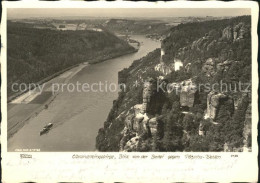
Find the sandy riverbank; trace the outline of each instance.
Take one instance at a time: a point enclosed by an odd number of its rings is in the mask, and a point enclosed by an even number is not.
[[[21,129],[28,120],[36,116],[50,104],[55,98],[59,93],[53,93],[51,88],[53,83],[68,83],[71,78],[72,78],[79,72],[84,68],[88,66],[89,65],[84,63],[70,69],[66,71],[59,75],[44,83],[44,87],[42,92],[36,89],[32,91],[28,91],[11,101],[8,105],[8,139],[14,135],[19,129]],[[45,94],[49,92],[50,94],[48,95]],[[19,111],[19,113],[16,112]]]
[[[119,54],[110,58],[106,59],[99,60],[98,62],[93,62],[90,64],[87,62],[82,63],[63,70],[50,76],[39,82],[36,84],[44,85],[42,92],[40,89],[34,88],[30,91],[28,91],[19,94],[8,101],[8,136],[7,134],[8,139],[11,137],[26,124],[26,122],[32,118],[36,117],[42,110],[46,109],[59,93],[60,92],[56,93],[52,91],[52,86],[54,83],[65,84],[69,82],[74,76],[84,68],[90,65],[99,63],[112,59],[127,55],[136,52],[137,50],[127,52],[123,54]]]

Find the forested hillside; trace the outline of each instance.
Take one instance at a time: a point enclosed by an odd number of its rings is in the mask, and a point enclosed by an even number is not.
[[[172,28],[161,44],[161,50],[156,50],[140,60],[136,60],[129,68],[125,69],[119,73],[119,82],[127,85],[127,92],[120,92],[117,100],[113,102],[113,107],[104,125],[99,131],[96,141],[96,148],[101,151],[219,151],[250,151],[251,145],[251,23],[251,16],[244,16],[228,19],[182,24]],[[177,67],[177,62],[181,67]],[[138,85],[134,84],[137,80]]]
[[[20,23],[14,23],[8,22],[7,33],[7,50],[8,96],[14,94],[10,89],[10,85],[15,82],[18,83],[30,83],[37,82],[57,72],[74,65],[84,62],[94,63],[135,51],[136,50],[127,43],[108,32],[104,31],[100,32],[96,31],[83,30],[77,31],[63,31],[44,29],[35,29],[26,24]]]

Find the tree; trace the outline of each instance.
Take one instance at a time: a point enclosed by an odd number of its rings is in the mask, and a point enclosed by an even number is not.
[[[236,148],[239,147],[243,146],[243,134],[245,117],[246,111],[249,104],[249,98],[246,96],[245,95],[242,99],[241,103],[239,104],[238,108],[235,112],[234,116],[231,123],[231,130],[228,137],[229,141],[228,141],[231,146]]]
[[[190,143],[189,147],[186,148],[187,151],[198,152],[208,152],[209,150],[209,143],[208,139],[207,139],[202,136],[200,136],[197,134],[190,137]]]

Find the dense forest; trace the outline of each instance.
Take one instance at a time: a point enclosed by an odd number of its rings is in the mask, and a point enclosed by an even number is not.
[[[69,31],[63,31],[44,29],[36,29],[25,23],[12,22],[8,21],[7,30],[7,62],[8,96],[15,94],[11,91],[10,87],[14,82],[19,83],[35,83],[57,72],[83,62],[95,63],[98,62],[128,53],[137,51],[126,42],[118,38],[109,32],[105,31],[101,32],[87,30]]]
[[[250,151],[251,145],[251,49],[251,16],[242,16],[229,19],[181,24],[172,28],[169,33],[162,42],[161,48],[154,51],[139,60],[134,61],[132,65],[119,73],[119,83],[125,83],[127,87],[126,92],[120,92],[118,99],[114,101],[113,106],[96,139],[96,148],[100,151],[190,151],[194,152],[209,151],[213,152],[220,151]],[[183,67],[175,71],[173,66],[176,59],[183,63]],[[178,92],[167,92],[166,87],[170,85],[179,88]],[[241,82],[249,85],[241,88],[236,88]],[[220,83],[224,83],[230,88],[222,89]],[[218,86],[210,90],[205,85]],[[194,90],[190,90],[189,86],[195,86]],[[157,85],[163,83],[158,91]],[[138,81],[138,87],[132,84]],[[165,72],[166,68],[172,72]],[[165,54],[161,54],[162,49]]]

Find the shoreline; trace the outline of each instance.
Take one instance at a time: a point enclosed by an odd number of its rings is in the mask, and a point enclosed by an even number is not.
[[[28,115],[25,119],[15,124],[15,125],[8,129],[7,139],[9,139],[17,132],[26,124],[28,120],[34,117],[35,117],[43,111],[41,110],[47,109],[45,108],[46,104],[48,106],[52,103],[59,93],[55,93],[55,94],[50,96],[45,102],[41,104],[34,110],[29,114]],[[64,83],[67,83],[68,81],[69,80],[84,68],[88,66],[88,64],[82,63],[81,64],[77,64],[77,65],[70,69],[68,69],[62,73],[56,76],[57,77],[69,70],[76,69],[76,67],[80,67],[72,73],[64,80]],[[45,82],[45,83],[49,82],[51,79]],[[22,93],[21,97],[23,95]],[[56,77],[52,78],[53,79]],[[19,105],[18,103],[17,105]]]
[[[79,63],[75,65],[68,67],[49,76],[35,83],[37,85],[42,85],[55,78],[59,76],[67,71],[68,71],[81,65],[85,65],[87,62],[88,64],[85,66],[89,65],[96,64],[107,61],[111,59],[112,59],[126,55],[137,52],[138,50],[139,49],[134,49],[121,54],[117,54],[112,56],[111,57],[98,60],[91,63],[88,62],[93,61],[91,60],[85,62]],[[14,94],[9,97],[7,97],[7,105],[16,99],[29,91],[29,88],[28,90]],[[35,88],[30,88],[33,89]]]
[[[75,69],[78,67],[80,67],[76,70],[72,72],[70,76],[64,80],[64,83],[68,82],[69,80],[84,68],[88,66],[93,64],[97,64],[103,62],[108,61],[111,59],[112,59],[126,55],[137,52],[138,50],[135,49],[135,50],[128,51],[127,53],[115,55],[112,57],[107,59],[103,59],[93,63],[85,62],[77,64],[73,66],[71,66],[48,77],[43,80],[39,81],[37,84],[41,85],[48,82],[65,73],[68,71]],[[55,93],[55,95],[53,95],[43,103],[34,110],[23,120],[17,123],[13,126],[11,128],[7,129],[8,131],[7,136],[7,140],[8,140],[14,136],[30,119],[35,117],[39,114],[44,110],[46,105],[50,105],[55,99],[59,93]],[[16,96],[11,99],[8,100],[7,105],[12,103],[11,102],[13,101],[30,91],[28,89],[27,91],[19,93],[20,94]]]

